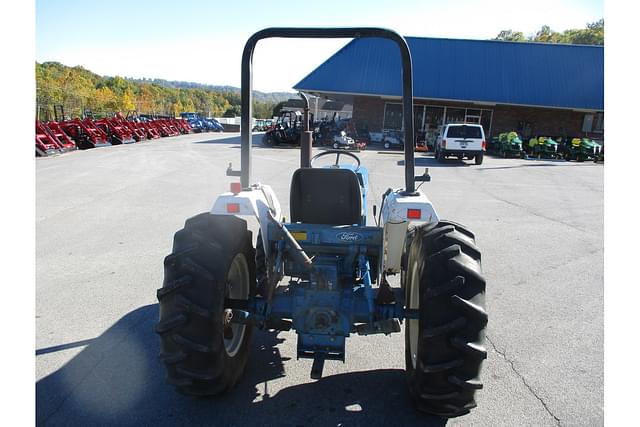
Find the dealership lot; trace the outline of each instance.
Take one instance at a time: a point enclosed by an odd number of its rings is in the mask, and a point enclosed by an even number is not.
[[[327,362],[320,382],[309,379],[311,360],[295,361],[295,332],[257,332],[245,377],[231,394],[217,399],[193,399],[176,394],[164,381],[164,369],[158,358],[159,341],[153,330],[158,314],[155,292],[163,280],[162,260],[171,248],[173,234],[188,217],[209,210],[217,194],[227,190],[231,179],[225,176],[227,165],[241,166],[238,134],[195,134],[124,146],[107,147],[36,160],[36,280],[36,324],[37,422],[46,424],[177,425],[445,425],[442,420],[416,413],[408,400],[404,374],[404,335],[353,337],[347,341],[347,363]],[[448,421],[447,425],[603,425],[603,165],[560,161],[486,158],[482,166],[450,159],[442,165],[429,156],[416,152],[416,173],[429,166],[433,181],[422,186],[441,217],[460,222],[474,231],[483,254],[483,269],[487,278],[488,356],[483,373],[484,389],[478,395],[478,407],[468,416]],[[288,217],[289,180],[299,161],[298,149],[261,148],[255,136],[253,180],[272,185]],[[403,186],[402,154],[372,148],[358,154],[370,172],[369,210],[387,188]]]

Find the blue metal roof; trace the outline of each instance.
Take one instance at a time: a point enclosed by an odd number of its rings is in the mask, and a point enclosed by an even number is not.
[[[413,63],[414,98],[486,102],[490,103],[599,110],[604,110],[604,48],[599,46],[430,38],[407,37]],[[312,92],[357,94],[391,96],[401,96],[400,53],[394,42],[383,38],[354,39],[296,85],[294,89]]]

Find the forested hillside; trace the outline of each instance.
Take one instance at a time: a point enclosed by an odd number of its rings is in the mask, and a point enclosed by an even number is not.
[[[46,62],[41,64],[36,62],[36,95],[37,113],[42,120],[53,118],[53,105],[64,105],[65,115],[78,118],[86,110],[90,110],[96,116],[103,116],[119,111],[124,113],[134,110],[144,114],[153,114],[178,115],[182,112],[193,111],[216,117],[231,117],[240,115],[240,96],[239,89],[231,87],[219,87],[224,90],[215,90],[213,86],[184,82],[170,82],[156,79],[150,80],[145,79],[141,80],[127,79],[119,76],[111,77],[100,76],[80,66],[69,67],[57,62]],[[284,93],[267,94],[256,91],[253,106],[253,116],[257,118],[271,117],[273,108],[278,102],[296,95]]]
[[[604,45],[604,18],[595,22],[587,24],[585,28],[581,29],[570,29],[566,30],[561,33],[553,30],[547,25],[542,26],[541,29],[534,34],[527,36],[522,32],[509,29],[501,31],[494,40],[526,42],[560,43],[573,44],[598,45]]]

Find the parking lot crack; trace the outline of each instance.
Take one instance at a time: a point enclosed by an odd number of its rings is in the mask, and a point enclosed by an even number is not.
[[[506,351],[502,351],[498,349],[494,343],[487,334],[486,339],[491,345],[494,351],[503,359],[510,365],[511,369],[523,383],[532,395],[541,403],[545,410],[555,421],[558,426],[561,426],[561,422],[559,418],[552,412],[548,405],[545,401],[533,388],[526,380],[523,374],[520,373],[516,368],[513,360],[509,359],[506,354]]]
[[[583,233],[588,233],[588,231],[573,224],[536,212],[528,207],[514,202],[500,197],[489,191],[483,188],[483,191],[491,196],[497,200],[510,205],[518,208],[523,209],[528,213],[537,217],[560,224],[561,224]]]

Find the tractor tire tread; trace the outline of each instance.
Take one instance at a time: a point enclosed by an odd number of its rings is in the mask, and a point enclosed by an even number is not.
[[[161,321],[156,325],[155,330],[158,334],[163,334],[173,330],[180,325],[184,324],[188,321],[188,317],[181,313],[179,313],[169,318],[165,319]]]
[[[452,383],[458,386],[468,390],[478,390],[483,388],[483,384],[479,381],[475,380],[462,380],[457,376],[453,375],[448,377],[448,380]]]
[[[466,313],[476,318],[483,323],[486,324],[488,320],[488,315],[485,309],[477,304],[476,304],[471,301],[464,299],[457,295],[452,295],[451,300],[452,304],[456,306]]]
[[[450,340],[452,346],[456,348],[465,353],[471,357],[483,360],[487,358],[487,352],[485,348],[472,342],[466,342],[462,339],[458,337],[455,337]]]
[[[215,279],[214,275],[208,270],[195,261],[190,257],[185,257],[182,261],[182,266],[184,270],[195,275],[199,276],[208,281],[214,281]]]
[[[177,344],[193,352],[204,353],[213,353],[215,349],[205,344],[199,343],[180,334],[172,334],[172,340]]]
[[[193,302],[187,297],[181,294],[176,297],[176,302],[177,306],[183,308],[186,312],[195,314],[208,319],[212,317],[211,311],[202,306],[199,305]]]
[[[448,294],[458,289],[464,285],[465,281],[464,276],[457,276],[445,284],[437,287],[429,288],[426,292],[427,297],[436,297],[443,294]]]
[[[464,360],[460,359],[454,359],[448,362],[440,363],[436,363],[428,365],[421,364],[421,368],[422,372],[427,373],[432,373],[439,372],[459,367],[464,365]]]
[[[157,290],[157,299],[160,301],[162,298],[171,293],[178,290],[183,287],[191,283],[192,277],[188,275],[186,275],[174,280],[173,280],[166,284],[164,287]]]
[[[407,325],[407,329],[418,327],[417,355],[412,355],[408,350],[406,355],[410,394],[419,410],[447,418],[456,417],[469,413],[476,405],[474,398],[476,391],[482,387],[479,378],[481,367],[487,353],[484,347],[484,332],[489,318],[483,304],[486,284],[481,267],[481,253],[475,242],[475,235],[465,227],[451,221],[440,221],[437,225],[430,224],[418,227],[409,247],[407,268],[420,268],[414,282],[405,284],[408,296],[413,286],[419,286],[419,320]],[[408,349],[409,341],[407,332],[406,344]],[[413,277],[409,270],[406,277]]]
[[[457,392],[443,393],[439,394],[429,393],[421,393],[420,397],[423,399],[432,400],[446,400],[458,397],[461,393],[456,391]]]
[[[194,396],[208,396],[222,393],[232,388],[242,376],[248,355],[251,326],[246,327],[243,340],[234,356],[230,356],[225,349],[224,330],[222,322],[228,271],[236,254],[243,254],[249,270],[250,295],[254,290],[255,270],[255,253],[251,243],[251,234],[247,229],[245,221],[234,216],[216,215],[205,212],[187,220],[183,229],[175,233],[172,253],[164,259],[165,275],[163,286],[157,293],[160,309],[160,319],[156,326],[161,345],[160,358],[165,365],[168,383],[174,385],[179,393]]]
[[[427,339],[450,333],[451,332],[463,327],[466,325],[466,318],[460,317],[452,321],[443,325],[425,329],[422,332],[422,338]]]
[[[188,356],[187,354],[181,351],[176,351],[178,352],[170,353],[162,353],[160,354],[160,358],[165,364],[170,365],[178,363],[185,360]]]

